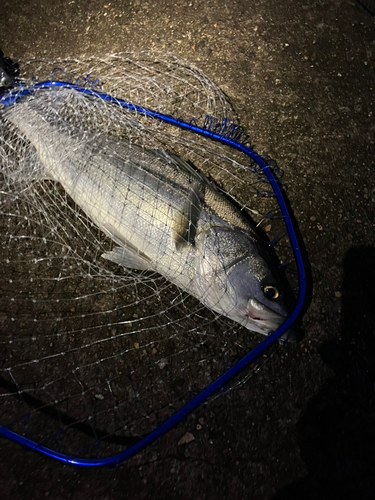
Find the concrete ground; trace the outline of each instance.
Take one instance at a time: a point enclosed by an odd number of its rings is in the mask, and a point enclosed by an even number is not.
[[[256,150],[274,157],[285,172],[288,197],[304,240],[311,267],[312,289],[309,307],[303,318],[305,336],[301,342],[278,352],[250,382],[201,409],[138,456],[113,469],[85,470],[66,466],[26,450],[11,442],[1,440],[0,465],[1,498],[106,499],[194,498],[199,499],[340,499],[349,498],[374,499],[375,491],[373,465],[375,458],[375,325],[374,299],[375,267],[375,148],[374,144],[375,44],[375,19],[354,0],[305,0],[299,3],[289,0],[231,0],[144,1],[110,0],[2,1],[0,45],[5,55],[17,60],[37,56],[50,58],[108,53],[151,48],[176,53],[196,64],[225,91],[240,116],[241,124],[248,130]],[[176,444],[186,431],[194,432],[195,440],[183,447]],[[199,417],[205,423],[199,432],[195,429]]]

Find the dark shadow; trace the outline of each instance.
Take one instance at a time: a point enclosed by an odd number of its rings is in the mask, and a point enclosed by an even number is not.
[[[343,262],[344,276],[343,281],[341,321],[342,333],[341,340],[327,342],[320,348],[320,353],[325,363],[336,372],[336,376],[325,385],[317,396],[313,398],[298,424],[299,446],[308,471],[306,476],[283,489],[273,500],[316,499],[350,499],[373,500],[375,496],[375,294],[375,248],[371,247],[352,248],[346,255]]]
[[[361,4],[364,9],[368,12],[373,15],[375,15],[375,0],[357,0],[358,3]]]
[[[138,443],[145,436],[123,436],[111,435],[103,429],[95,428],[88,421],[79,421],[71,417],[57,408],[49,405],[27,393],[19,393],[19,388],[13,383],[6,380],[0,376],[0,387],[4,389],[9,393],[13,393],[14,397],[25,403],[31,410],[15,421],[2,425],[12,430],[14,424],[24,420],[25,424],[25,430],[24,434],[27,438],[27,429],[29,418],[35,411],[52,420],[59,423],[60,428],[56,427],[54,435],[45,437],[46,446],[48,446],[48,441],[59,434],[59,432],[67,428],[74,429],[79,433],[83,434],[97,441],[101,441],[122,446],[131,446]]]
[[[7,57],[6,58],[0,48],[0,97],[2,92],[5,92],[7,88],[13,87],[15,79],[19,76],[19,65]]]

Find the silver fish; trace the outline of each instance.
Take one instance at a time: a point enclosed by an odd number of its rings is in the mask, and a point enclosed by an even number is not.
[[[271,271],[271,259],[253,227],[237,208],[218,192],[205,176],[179,157],[160,150],[148,150],[126,140],[115,141],[109,137],[79,131],[72,126],[58,127],[44,118],[42,106],[38,107],[38,99],[30,99],[10,107],[2,115],[17,128],[35,149],[34,158],[21,167],[21,175],[35,179],[50,179],[60,183],[68,194],[96,225],[117,244],[112,250],[101,256],[126,268],[156,271],[185,291],[197,298],[207,307],[237,322],[250,330],[267,335],[283,323],[288,314],[283,298],[283,287]]]

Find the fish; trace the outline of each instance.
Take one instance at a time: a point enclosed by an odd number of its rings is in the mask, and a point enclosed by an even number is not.
[[[220,192],[213,182],[191,164],[175,154],[162,149],[148,149],[125,138],[115,139],[104,132],[99,134],[84,130],[66,122],[57,123],[46,117],[46,100],[40,92],[37,97],[25,99],[3,111],[1,117],[18,129],[19,133],[31,144],[33,153],[19,168],[18,175],[27,180],[51,180],[61,184],[65,191],[101,231],[115,243],[113,249],[100,256],[125,268],[157,272],[182,290],[197,298],[204,306],[250,330],[268,336],[289,317],[285,299],[285,288],[277,273],[277,267],[265,241],[259,236],[254,223]],[[64,95],[61,89],[58,98],[62,99]],[[74,89],[63,89],[67,94]],[[53,115],[50,108],[47,116]]]

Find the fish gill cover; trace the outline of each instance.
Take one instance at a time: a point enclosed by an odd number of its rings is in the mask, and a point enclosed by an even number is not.
[[[165,187],[176,207],[191,195],[186,186],[175,192],[168,165],[172,163],[179,174],[189,172],[184,182],[197,184],[189,214],[183,214],[182,227],[174,241],[193,249],[207,220],[199,224],[195,211],[206,191],[234,205],[239,226],[252,219],[259,229],[256,236],[262,249],[274,240],[269,259],[284,268],[275,284],[288,295],[290,287],[298,291],[298,279],[293,253],[277,203],[265,176],[248,156],[234,149],[146,116],[139,110],[143,107],[192,123],[203,125],[205,129],[243,141],[247,140],[225,95],[196,66],[175,57],[142,52],[112,55],[105,58],[65,59],[53,62],[37,60],[21,63],[20,87],[13,91],[14,104],[0,113],[0,255],[2,274],[0,285],[0,423],[38,443],[45,442],[58,452],[85,458],[112,456],[146,436],[256,346],[265,338],[228,318],[205,300],[168,274],[163,276],[156,264],[164,259],[153,256],[153,265],[139,265],[154,242],[154,233],[143,249],[123,240],[114,218],[108,224],[98,212],[107,198],[113,200],[121,190],[124,197],[131,197],[131,188],[112,177],[109,169],[101,168],[98,183],[114,190],[101,198],[97,212],[91,211],[87,199],[95,200],[96,194],[88,195],[78,177],[100,158],[119,159],[121,147],[131,148],[142,157],[131,172],[138,175],[138,188],[142,190],[144,177],[145,199],[151,207],[149,197]],[[66,88],[37,88],[38,81],[64,80],[84,88],[107,93],[116,99],[124,99],[139,106],[136,111]],[[63,188],[64,181],[51,173],[64,154],[74,166],[72,191]],[[116,250],[121,243],[132,252],[134,266],[120,266]],[[260,361],[237,376],[228,389],[247,380],[260,365]],[[155,170],[148,167],[150,161],[165,162]],[[164,253],[167,244],[162,238],[158,246]],[[150,191],[150,178],[157,182]],[[26,95],[17,100],[17,91]],[[124,212],[124,220],[129,221],[129,214]],[[284,271],[290,281],[284,283]],[[32,122],[34,112],[39,121]],[[42,152],[39,143],[46,145]]]

